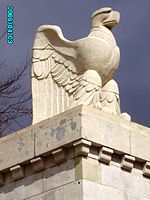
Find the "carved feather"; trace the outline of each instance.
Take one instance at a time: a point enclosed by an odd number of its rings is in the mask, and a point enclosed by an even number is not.
[[[41,26],[37,32],[33,49],[32,81],[33,105],[33,109],[38,113],[34,119],[33,117],[33,123],[49,117],[64,111],[69,106],[73,103],[71,102],[76,100],[77,104],[84,103],[88,105],[92,102],[94,95],[96,90],[98,90],[98,86],[94,82],[89,84],[87,76],[84,76],[84,71],[83,74],[79,74],[75,63],[75,49],[76,47],[72,45],[72,43],[64,38],[59,28],[55,26]],[[38,97],[42,94],[42,98]]]
[[[33,120],[33,123],[39,121],[44,118],[47,118],[65,110],[70,103],[73,97],[68,94],[70,93],[69,89],[72,89],[72,84],[79,81],[76,80],[78,73],[74,64],[72,60],[68,60],[68,54],[70,57],[70,51],[74,51],[72,45],[67,42],[63,37],[58,27],[54,26],[43,26],[39,28],[37,32],[33,49],[33,54],[32,77],[33,109],[34,110],[39,113]],[[66,54],[63,48],[63,54],[54,47],[59,46],[66,46]],[[40,91],[42,92],[44,99],[39,97]],[[55,46],[55,41],[63,43]],[[41,113],[45,115],[40,117]],[[72,93],[75,89],[71,90]],[[50,37],[51,34],[54,37]],[[42,107],[38,105],[44,105]],[[40,82],[37,80],[41,80]]]
[[[95,12],[92,16],[92,27],[100,27],[100,29],[92,29],[87,37],[74,41],[70,41],[64,38],[60,28],[58,26],[50,25],[45,25],[38,28],[35,39],[33,48],[32,71],[32,85],[33,107],[33,123],[37,122],[64,111],[69,107],[73,105],[83,104],[93,106],[98,108],[102,107],[100,101],[109,103],[107,105],[114,104],[116,98],[118,102],[117,91],[114,95],[108,94],[109,95],[101,94],[101,87],[110,86],[106,84],[113,78],[119,64],[120,56],[119,48],[117,47],[115,39],[110,29],[119,22],[119,13],[110,9],[104,8]],[[111,89],[115,90],[116,86],[114,84]]]

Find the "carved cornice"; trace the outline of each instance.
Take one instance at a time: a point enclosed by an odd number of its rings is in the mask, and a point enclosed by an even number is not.
[[[115,165],[120,166],[120,169],[128,171],[129,173],[138,168],[139,174],[143,174],[144,177],[150,177],[150,146],[148,142],[150,141],[149,129],[131,122],[131,123],[114,116],[110,116],[105,113],[90,108],[79,106],[67,111],[53,118],[29,127],[11,135],[0,139],[0,145],[1,156],[0,169],[0,186],[7,184],[6,177],[10,176],[9,180],[12,182],[48,168],[63,163],[70,159],[78,159],[79,157],[96,159],[100,165]],[[26,171],[30,168],[30,172]],[[143,144],[143,146],[138,146]]]

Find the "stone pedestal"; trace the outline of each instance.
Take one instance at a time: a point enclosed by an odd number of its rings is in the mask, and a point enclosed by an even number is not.
[[[54,117],[43,121],[39,123],[26,128],[13,134],[0,139],[0,200],[90,200],[150,200],[150,129],[118,117],[113,116],[101,111],[83,106],[79,106]]]

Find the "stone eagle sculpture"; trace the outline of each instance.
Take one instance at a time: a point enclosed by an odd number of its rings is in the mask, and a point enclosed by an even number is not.
[[[107,7],[98,10],[92,14],[91,21],[91,29],[89,34],[87,37],[73,41],[65,39],[60,28],[54,25],[42,25],[37,30],[33,48],[32,71],[32,88],[33,110],[33,124],[42,120],[60,113],[70,108],[80,104],[88,105],[100,109],[116,114],[120,114],[119,90],[116,82],[112,79],[118,68],[120,57],[120,52],[113,35],[111,31],[114,26],[119,23],[120,14],[116,11],[113,11],[112,8]]]

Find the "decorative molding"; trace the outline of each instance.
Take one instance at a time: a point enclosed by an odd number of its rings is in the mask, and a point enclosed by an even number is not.
[[[37,172],[45,169],[45,162],[43,158],[42,157],[39,157],[35,158],[31,160],[30,159],[30,163],[32,164],[33,171]]]
[[[92,143],[91,142],[84,139],[80,139],[82,140],[79,140],[73,143],[73,145],[75,148],[75,156],[88,156],[88,155],[90,151],[90,147]]]
[[[59,148],[57,149],[52,151],[52,154],[55,162],[57,163],[61,163],[66,161],[67,159],[66,153],[64,149],[63,148]]]
[[[150,162],[146,162],[143,169],[143,175],[146,176],[150,177]]]
[[[101,161],[107,164],[109,164],[111,160],[112,156],[112,154],[115,152],[111,149],[106,147],[102,147],[99,153],[98,159],[100,160],[98,161]]]
[[[23,178],[24,176],[24,169],[21,165],[17,165],[15,166],[10,168],[10,170],[12,177],[13,180],[17,180]]]
[[[135,157],[127,155],[124,155],[121,161],[121,168],[124,169],[131,171],[133,168],[135,160]]]
[[[12,181],[12,179],[15,181],[20,179],[24,177],[25,175],[25,171],[25,170],[30,168],[29,165],[31,165],[33,170],[27,175],[26,176],[28,176],[34,173],[46,169],[46,168],[51,165],[47,165],[47,161],[49,164],[49,157],[50,153],[53,157],[52,162],[57,164],[61,164],[63,162],[67,161],[67,159],[69,159],[68,153],[70,152],[70,147],[72,152],[72,147],[74,147],[74,151],[72,155],[72,159],[76,159],[80,156],[89,157],[93,159],[99,160],[100,163],[102,163],[110,165],[115,165],[112,163],[117,161],[113,160],[112,159],[112,155],[116,156],[117,157],[118,156],[118,162],[120,160],[120,167],[122,169],[123,169],[127,170],[131,172],[134,166],[134,164],[135,160],[137,164],[141,166],[143,161],[144,160],[141,161],[133,156],[128,155],[123,152],[118,153],[113,149],[103,146],[101,148],[98,153],[99,146],[98,148],[95,144],[91,144],[93,143],[82,138],[81,140],[77,140],[77,141],[68,146],[63,146],[54,150],[53,150],[43,157],[39,156],[32,159],[27,162],[22,166],[21,163],[17,165],[6,170],[0,173],[0,186],[3,186],[5,183],[5,177],[9,177],[9,171],[11,172],[11,176],[10,180]],[[150,179],[150,162],[149,162],[145,160],[145,163],[143,168],[142,169],[143,171],[143,175],[149,177]],[[120,154],[123,154],[121,161],[120,158]],[[97,151],[97,155],[95,154]]]

